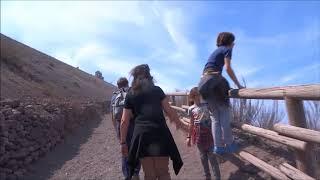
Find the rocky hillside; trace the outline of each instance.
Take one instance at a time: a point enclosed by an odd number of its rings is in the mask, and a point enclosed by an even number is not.
[[[4,100],[0,101],[0,179],[21,179],[24,175],[30,165],[51,150],[58,144],[63,141],[68,134],[69,133],[83,125],[91,123],[94,121],[99,121],[102,114],[105,110],[101,103],[87,102],[77,103],[65,100],[58,102],[46,99],[38,100],[30,98],[27,98],[21,101],[19,100]]]
[[[84,99],[104,100],[110,98],[115,87],[115,86],[93,76],[79,69],[75,68],[30,47],[14,40],[2,34],[1,35],[1,99],[9,98],[14,99],[27,96],[43,98],[44,97],[61,98]]]

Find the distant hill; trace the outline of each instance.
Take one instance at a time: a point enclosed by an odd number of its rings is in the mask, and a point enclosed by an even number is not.
[[[87,98],[99,100],[111,99],[112,92],[117,88],[115,86],[81,70],[73,67],[62,62],[35,49],[16,41],[0,33],[1,37],[1,99],[8,98],[20,98],[25,96],[40,97],[64,98],[68,97],[76,99],[87,99]]]

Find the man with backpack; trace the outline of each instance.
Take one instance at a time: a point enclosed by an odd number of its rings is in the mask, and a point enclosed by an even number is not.
[[[122,114],[123,111],[125,98],[127,93],[129,89],[128,81],[125,77],[121,77],[117,82],[118,90],[113,93],[113,95],[111,99],[112,113],[112,120],[115,127],[116,133],[119,140],[120,140],[120,126]],[[128,158],[126,157],[122,157],[122,171],[125,178],[125,180],[129,179],[128,177],[129,175]],[[128,131],[126,139],[128,146],[130,146],[130,144],[133,132],[134,126],[134,121],[130,121],[131,123],[129,124]],[[140,164],[136,170],[135,169],[134,175],[131,179],[139,179]]]

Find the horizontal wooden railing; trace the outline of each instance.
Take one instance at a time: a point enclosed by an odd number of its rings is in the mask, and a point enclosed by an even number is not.
[[[320,100],[320,85],[315,84],[313,85],[291,86],[283,87],[263,88],[264,89],[254,88],[239,89],[234,89],[229,91],[229,94],[231,98],[235,98],[256,99],[266,99],[281,100],[287,98],[292,98],[300,100]]]
[[[318,84],[312,84],[312,85],[290,86],[283,87],[261,88],[256,88],[234,89],[230,89],[229,94],[230,98],[254,99],[265,99],[282,100],[286,98],[294,98],[300,100],[320,100],[320,85]],[[189,92],[171,92],[166,94],[166,95],[171,96],[187,96]]]
[[[293,126],[281,124],[275,124],[273,127],[274,130],[279,133],[297,139],[309,142],[318,143],[320,144],[320,132],[318,131]]]
[[[262,99],[285,100],[290,125],[279,124],[275,124],[273,128],[274,131],[256,127],[248,124],[238,123],[232,123],[232,126],[243,131],[286,145],[295,149],[296,163],[296,168],[286,163],[282,164],[277,168],[270,165],[247,152],[241,151],[238,155],[262,170],[268,173],[273,177],[277,179],[313,179],[312,159],[310,159],[310,147],[312,147],[312,143],[320,144],[320,132],[308,129],[306,129],[306,120],[302,100],[320,100],[320,84],[311,84],[313,85],[290,86],[282,87],[264,88],[260,89],[258,88],[234,89],[230,90],[229,93],[230,98],[251,99]],[[188,96],[188,92],[173,92],[165,94],[172,97],[171,107],[181,113],[185,113],[190,106],[184,105],[180,107],[176,106],[175,96]],[[188,129],[190,121],[187,117],[181,117],[180,122],[184,130]]]

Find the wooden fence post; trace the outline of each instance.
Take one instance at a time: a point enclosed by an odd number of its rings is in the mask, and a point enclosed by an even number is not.
[[[186,104],[184,104],[189,106],[190,105],[189,102],[189,96],[187,95],[185,99],[186,99]]]
[[[176,103],[175,96],[171,96],[172,98],[172,105],[174,105],[175,107]]]
[[[290,126],[291,125],[304,128],[307,128],[306,123],[306,119],[305,115],[304,108],[302,101],[292,98],[285,97],[285,101]],[[296,162],[296,168],[311,176],[313,176],[312,158],[310,156],[310,148],[309,150],[303,151],[299,150],[295,150]]]

